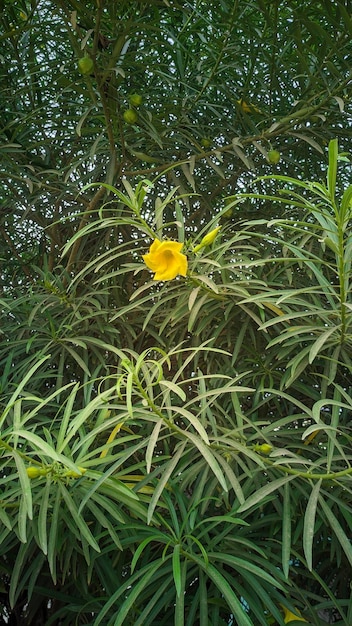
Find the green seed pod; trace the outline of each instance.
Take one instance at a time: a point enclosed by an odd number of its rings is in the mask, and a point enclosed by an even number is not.
[[[128,110],[124,111],[123,116],[124,121],[129,124],[134,124],[137,122],[138,118],[137,112],[132,109],[126,109]]]
[[[201,140],[201,146],[206,149],[211,147],[212,143],[212,141],[211,139],[207,137],[203,137]]]
[[[134,93],[129,96],[129,101],[132,106],[139,107],[142,103],[143,99],[142,95],[141,95],[137,93]]]
[[[80,58],[78,62],[78,68],[81,74],[84,75],[89,75],[93,71],[94,65],[92,59],[86,56],[81,58]]]
[[[276,150],[270,150],[267,156],[269,163],[274,164],[276,164],[280,162],[281,156],[280,152]]]

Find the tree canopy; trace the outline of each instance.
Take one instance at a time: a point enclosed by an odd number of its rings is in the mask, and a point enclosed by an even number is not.
[[[352,623],[351,390],[352,303],[351,298],[352,225],[351,144],[352,133],[351,60],[352,19],[349,0],[193,0],[2,0],[0,21],[1,104],[0,281],[1,340],[0,349],[0,623],[20,625],[183,626],[263,626],[306,621],[315,625]]]

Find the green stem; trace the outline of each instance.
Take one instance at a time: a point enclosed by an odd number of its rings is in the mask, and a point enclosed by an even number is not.
[[[341,328],[341,335],[340,340],[341,344],[344,342],[346,330],[346,300],[345,277],[345,270],[344,229],[344,219],[341,220],[338,211],[337,207],[334,207],[335,211],[335,215],[338,215],[339,222],[338,227],[338,260],[337,258],[338,266],[339,283],[340,301],[340,306]]]
[[[304,478],[315,480],[331,480],[352,474],[352,467],[346,468],[345,470],[341,470],[337,472],[321,473],[302,472],[302,471],[293,469],[286,466],[280,465],[276,465],[268,458],[259,457],[264,461],[265,461],[268,467],[274,468],[279,470],[282,472],[299,477]],[[214,446],[217,451],[221,450],[229,452],[229,448],[225,446],[219,446],[217,443],[217,446],[211,445],[211,449]]]
[[[218,294],[208,287],[202,281],[197,279],[194,274],[188,272],[187,277],[193,284],[194,284],[210,295],[213,299],[224,301],[227,299],[225,295]]]
[[[0,448],[3,448],[9,451],[13,454],[17,454],[19,456],[24,460],[27,461],[33,465],[37,465],[41,467],[42,467],[42,463],[37,461],[16,449],[10,446],[7,442],[2,439],[0,439]]]
[[[277,468],[286,473],[304,478],[315,480],[333,480],[340,477],[352,474],[352,468],[348,468],[337,472],[333,472],[322,474],[306,472],[303,472],[282,466],[276,465]]]
[[[352,474],[352,467],[346,468],[345,470],[341,470],[337,472],[321,473],[301,472],[303,471],[293,469],[286,466],[280,465],[274,465],[274,462],[267,458],[265,460],[270,467],[274,467],[285,473],[292,475],[298,476],[304,478],[315,480],[331,480]]]
[[[168,418],[166,418],[164,414],[151,399],[148,394],[142,386],[137,375],[135,379],[136,386],[139,392],[147,403],[149,408],[172,430],[175,432],[183,432],[179,428],[174,425]]]

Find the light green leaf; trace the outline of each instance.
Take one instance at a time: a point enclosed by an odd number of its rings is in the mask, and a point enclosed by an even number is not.
[[[33,448],[39,455],[42,453],[51,461],[56,461],[66,466],[73,471],[79,473],[77,466],[68,458],[62,455],[57,453],[49,444],[40,437],[34,433],[27,430],[20,429],[13,432],[13,434],[18,436],[31,443]]]
[[[242,626],[254,626],[252,621],[246,613],[244,608],[227,581],[221,573],[210,563],[206,564],[198,557],[194,555],[193,559],[204,572],[213,582],[224,597],[238,624]]]
[[[160,430],[164,423],[164,422],[161,418],[155,425],[149,439],[146,451],[146,468],[148,475],[150,472],[153,459],[154,450],[158,440]]]
[[[176,544],[173,551],[172,558],[172,563],[173,575],[177,596],[180,596],[181,591],[182,587],[181,572],[181,568],[180,551],[181,547],[180,544]]]
[[[290,484],[287,482],[284,486],[283,512],[282,519],[282,566],[285,577],[288,579],[289,574],[291,551],[291,515],[290,492]]]
[[[48,547],[47,530],[50,520],[48,520],[48,515],[49,499],[51,488],[51,482],[49,477],[47,477],[46,483],[44,488],[41,492],[40,496],[40,505],[38,517],[38,541],[41,549],[46,556],[48,551]]]
[[[204,442],[208,445],[210,445],[209,439],[206,431],[204,427],[197,417],[193,415],[190,411],[187,410],[182,407],[174,406],[166,406],[165,409],[171,413],[172,412],[180,415],[190,422],[198,433]]]
[[[162,493],[165,488],[167,483],[180,460],[184,451],[186,446],[186,442],[184,442],[174,454],[172,459],[164,466],[164,470],[161,476],[155,489],[148,508],[148,512],[147,521],[149,525],[151,521],[154,513],[155,508]]]
[[[313,541],[315,529],[316,510],[322,480],[319,480],[314,486],[310,495],[307,505],[304,518],[303,543],[303,547],[308,569],[312,572],[313,564]]]
[[[327,503],[325,500],[326,495],[319,495],[319,501],[320,505],[323,510],[332,530],[339,542],[352,568],[352,547],[351,543],[350,536],[346,536],[345,532]]]
[[[12,395],[9,399],[5,409],[1,416],[0,427],[6,417],[8,412],[18,397],[22,392],[28,382],[33,376],[43,363],[49,359],[51,355],[46,355],[46,356],[39,358],[29,370],[18,385],[17,385],[15,390]]]
[[[192,433],[187,431],[183,431],[184,436],[191,440],[198,449],[213,472],[218,480],[222,488],[227,492],[228,488],[225,478],[217,461],[212,453],[211,448],[206,445],[205,443]]]
[[[26,471],[26,467],[24,462],[20,455],[14,449],[13,455],[16,465],[19,477],[22,493],[22,508],[21,510],[24,517],[28,515],[29,519],[33,519],[33,509],[32,498],[31,483]]]
[[[333,327],[327,330],[318,337],[318,338],[313,344],[310,349],[309,354],[309,363],[312,363],[316,357],[322,349],[329,338],[335,331],[336,333],[337,328]]]
[[[250,496],[247,499],[237,510],[238,513],[244,512],[253,506],[263,503],[264,500],[274,492],[287,483],[295,478],[295,476],[287,476],[268,482],[268,484],[258,490]]]
[[[186,395],[184,391],[180,386],[176,384],[171,381],[166,380],[162,379],[164,380],[160,380],[160,385],[165,387],[174,392],[184,403],[186,399]]]
[[[330,198],[334,200],[335,195],[336,181],[337,171],[338,149],[338,141],[339,140],[335,139],[330,140],[328,149],[329,155],[329,162],[327,176],[327,185]]]
[[[91,547],[92,546],[95,551],[100,552],[100,548],[97,542],[90,531],[86,523],[83,518],[79,514],[75,504],[70,494],[66,488],[62,483],[59,483],[60,492],[61,492],[63,500],[65,503],[76,525],[78,530]]]

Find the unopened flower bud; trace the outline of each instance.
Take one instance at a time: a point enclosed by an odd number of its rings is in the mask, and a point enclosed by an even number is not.
[[[222,226],[218,226],[203,237],[199,245],[195,246],[194,250],[195,254],[197,252],[203,248],[212,244],[214,241],[218,233]]]
[[[270,444],[264,443],[260,445],[257,448],[259,452],[265,455],[269,455],[271,452],[273,448]]]
[[[28,477],[31,479],[33,479],[46,474],[46,470],[44,470],[40,468],[33,466],[29,466],[31,467],[26,468],[26,472]]]

